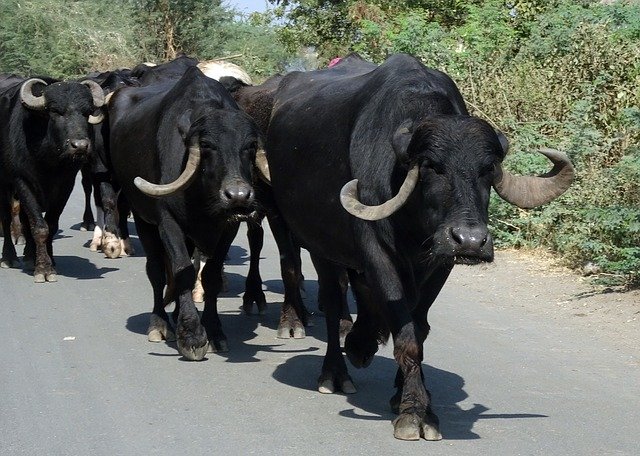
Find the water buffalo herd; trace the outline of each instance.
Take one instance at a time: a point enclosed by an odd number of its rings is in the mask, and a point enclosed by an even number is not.
[[[143,64],[133,69],[91,74],[77,82],[0,75],[0,215],[4,236],[1,267],[20,267],[15,248],[15,199],[20,203],[19,216],[25,239],[23,267],[34,271],[34,282],[56,282],[52,244],[59,218],[81,167],[86,187],[95,189],[99,231],[92,244],[111,257],[130,252],[126,219],[130,210],[146,255],[146,271],[153,290],[153,309],[148,331],[149,341],[177,340],[178,349],[185,358],[201,361],[207,352],[229,350],[215,304],[222,285],[223,261],[242,221],[248,222],[253,267],[247,278],[244,308],[248,313],[255,303],[263,311],[265,302],[256,260],[263,242],[260,221],[266,216],[279,249],[285,294],[278,331],[279,337],[303,337],[307,316],[300,292],[300,246],[308,250],[318,275],[318,302],[326,317],[328,344],[318,383],[320,393],[356,393],[342,352],[356,368],[368,366],[381,343],[392,337],[398,367],[391,407],[398,415],[394,422],[394,437],[405,440],[439,440],[441,436],[422,368],[424,342],[430,330],[427,314],[455,264],[475,264],[493,261],[493,242],[487,227],[491,187],[507,202],[526,209],[546,204],[569,189],[574,170],[566,155],[550,148],[541,150],[554,167],[542,176],[513,176],[500,166],[509,148],[507,138],[484,120],[470,115],[456,85],[445,73],[429,68],[410,55],[398,54],[377,65],[351,54],[329,68],[274,76],[256,87],[237,67],[230,71],[183,56],[162,65]],[[191,294],[198,274],[192,260],[195,249],[207,259],[201,274],[205,309],[200,317]],[[345,295],[349,283],[356,299],[357,317],[352,325]],[[164,308],[169,302],[177,304],[171,319]],[[84,224],[91,229],[92,214],[85,212]]]

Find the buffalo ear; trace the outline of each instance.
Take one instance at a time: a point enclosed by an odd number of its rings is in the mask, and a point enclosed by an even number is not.
[[[177,121],[177,125],[178,131],[183,140],[185,140],[189,132],[192,123],[191,118],[192,110],[188,109],[179,117]]]
[[[509,148],[509,142],[505,135],[500,131],[499,130],[495,130],[497,136],[501,146],[503,153],[503,158],[507,155]]]
[[[394,133],[392,139],[392,146],[397,157],[400,162],[405,164],[409,163],[410,159],[408,151],[408,148],[412,138],[413,132],[413,120],[407,119],[401,123]]]

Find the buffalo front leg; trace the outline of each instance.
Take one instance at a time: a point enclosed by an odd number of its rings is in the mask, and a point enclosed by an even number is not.
[[[178,349],[183,356],[190,360],[202,360],[206,354],[208,346],[207,332],[200,322],[200,318],[192,297],[192,291],[195,281],[195,271],[186,244],[184,234],[178,224],[167,211],[161,211],[160,217],[161,221],[158,230],[164,248],[170,263],[173,277],[176,300],[180,308],[177,320],[176,334]]]
[[[428,322],[428,311],[444,285],[452,269],[452,265],[443,265],[432,271],[424,281],[420,289],[417,306],[411,312],[414,325],[414,331],[418,342],[420,363],[424,356],[424,343],[430,330],[430,326]],[[395,380],[396,394],[391,398],[390,403],[392,410],[396,413],[400,413],[406,400],[404,392],[406,383],[404,371],[399,367]],[[425,386],[425,390],[428,398],[428,403],[425,413],[428,421],[435,424],[428,428],[424,429],[424,438],[428,440],[438,440],[442,438],[439,429],[439,421],[432,409],[431,404],[431,395]],[[420,368],[420,373],[422,384],[425,385],[425,382],[424,372]]]
[[[146,255],[146,272],[153,291],[153,308],[147,332],[149,342],[175,341],[175,335],[170,324],[169,317],[165,309],[165,303],[163,297],[164,289],[167,282],[167,271],[165,268],[165,252],[156,226],[147,223],[136,217],[135,222],[139,238],[144,248]]]
[[[401,276],[403,270],[407,275],[410,271],[401,268],[407,264],[383,248],[377,241],[376,236],[369,226],[365,224],[358,240],[366,245],[365,274],[368,283],[372,287],[376,299],[380,299],[385,307],[386,313],[394,344],[394,357],[403,376],[402,394],[399,409],[399,415],[394,421],[394,437],[403,440],[418,440],[422,437],[429,440],[440,439],[439,424],[430,411],[430,400],[422,380],[421,362],[422,358],[422,342],[413,320],[411,312],[412,307],[407,296],[415,295],[411,288],[406,289]]]
[[[93,231],[95,228],[95,221],[91,206],[91,195],[93,188],[93,184],[91,164],[87,164],[81,167],[81,182],[85,198],[85,207],[83,215],[83,220],[80,227],[81,231]]]
[[[29,242],[25,248],[25,252],[34,254],[34,283],[54,282],[57,281],[57,276],[52,260],[47,251],[47,243],[49,236],[49,231],[48,226],[42,215],[42,211],[36,199],[28,185],[23,180],[16,180],[16,192],[21,203],[21,209],[27,218],[30,232],[30,236],[26,239],[32,242],[32,248],[36,252],[28,252]]]
[[[217,310],[217,298],[219,293],[223,287],[223,282],[222,275],[224,260],[231,244],[237,233],[239,224],[228,224],[221,234],[214,248],[207,260],[202,272],[202,283],[204,290],[204,299],[205,303],[202,318],[202,323],[205,328],[209,342],[209,349],[213,352],[228,352],[228,344],[227,339],[223,331]]]

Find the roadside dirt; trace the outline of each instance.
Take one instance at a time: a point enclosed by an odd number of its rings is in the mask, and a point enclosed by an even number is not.
[[[561,319],[563,324],[581,326],[615,345],[640,355],[640,290],[621,292],[614,289],[591,284],[588,278],[582,277],[567,269],[554,265],[553,259],[536,254],[513,250],[497,251],[494,263],[488,265],[465,268],[455,267],[449,282],[484,293],[488,293],[493,297],[492,302],[505,307],[520,307],[525,313],[542,314],[553,319]]]

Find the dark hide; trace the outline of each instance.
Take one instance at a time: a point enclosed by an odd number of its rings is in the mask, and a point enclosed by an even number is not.
[[[154,306],[149,332],[150,339],[170,337],[170,323],[163,304],[163,289],[169,275],[172,279],[179,310],[176,333],[180,352],[189,359],[203,359],[209,342],[215,350],[227,350],[227,343],[216,311],[216,299],[221,286],[222,265],[229,246],[237,231],[240,220],[246,219],[255,209],[252,182],[252,162],[261,140],[258,129],[250,117],[241,111],[228,93],[218,82],[208,78],[197,68],[189,68],[181,79],[137,88],[122,88],[115,93],[109,105],[109,116],[111,132],[110,155],[114,175],[131,205],[139,236],[147,256],[147,272],[154,291]],[[137,175],[153,183],[173,182],[185,166],[187,145],[196,138],[202,157],[192,182],[187,188],[161,198],[153,198],[142,193],[132,182]],[[208,257],[202,276],[205,293],[205,307],[201,322],[193,302],[191,292],[196,277],[190,256],[193,245]]]
[[[288,227],[313,257],[318,272],[320,300],[327,314],[328,348],[318,386],[322,392],[354,391],[339,347],[340,271],[346,267],[357,298],[358,319],[344,349],[356,367],[367,365],[377,348],[377,342],[393,335],[395,357],[399,366],[394,404],[400,415],[394,423],[396,437],[403,439],[439,439],[438,423],[422,378],[423,343],[429,330],[427,313],[456,261],[472,263],[493,260],[493,248],[486,228],[488,203],[494,168],[505,156],[495,131],[484,121],[469,116],[463,100],[453,81],[441,72],[424,67],[417,59],[406,55],[394,55],[378,67],[351,55],[333,68],[284,76],[275,95],[273,110],[267,136],[267,147],[274,199]],[[353,217],[340,205],[339,192],[345,183],[357,177],[361,201],[368,205],[382,204],[397,193],[411,166],[419,165],[419,182],[404,206],[390,217],[372,223]],[[458,246],[469,231],[483,240],[472,245]]]
[[[153,84],[160,82],[180,79],[188,69],[194,67],[198,64],[198,60],[193,58],[182,55],[171,61],[155,66],[150,66],[145,64],[141,64],[135,67],[131,72],[131,76],[137,79],[142,86]]]
[[[34,278],[36,282],[55,281],[56,277],[52,256],[52,240],[58,229],[58,220],[72,190],[76,175],[81,166],[89,160],[93,150],[93,130],[87,119],[96,111],[90,89],[85,85],[75,82],[56,82],[48,78],[43,78],[49,85],[35,84],[34,95],[45,95],[45,110],[32,110],[21,104],[20,89],[25,79],[14,79],[11,84],[6,77],[0,84],[0,167],[0,210],[3,226],[9,226],[11,196],[15,195],[21,204],[21,217],[26,239],[25,255],[25,266],[35,265]],[[8,235],[6,235],[3,250],[3,266],[18,266],[17,255]],[[42,212],[47,212],[43,219]]]

